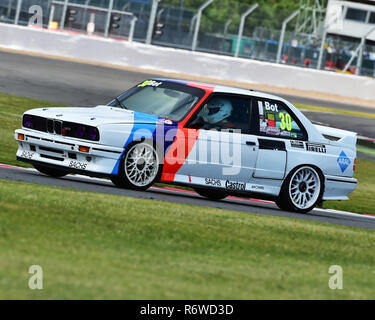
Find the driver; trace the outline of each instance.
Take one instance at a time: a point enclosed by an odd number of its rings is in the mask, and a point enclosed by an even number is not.
[[[214,98],[205,105],[200,113],[200,115],[206,123],[213,125],[223,121],[224,120],[231,116],[233,109],[231,102],[227,99],[223,98],[216,97],[218,98]]]

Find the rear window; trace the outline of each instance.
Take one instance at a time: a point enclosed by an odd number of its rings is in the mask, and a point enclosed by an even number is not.
[[[259,127],[260,135],[274,137],[305,140],[306,136],[305,131],[300,123],[297,119],[282,102],[278,101],[270,100],[258,100],[257,102],[259,113]]]

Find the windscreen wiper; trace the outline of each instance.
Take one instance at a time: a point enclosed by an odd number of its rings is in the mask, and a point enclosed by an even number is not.
[[[118,104],[119,104],[121,108],[125,109],[129,109],[124,105],[122,103],[118,98],[117,96],[115,99]]]

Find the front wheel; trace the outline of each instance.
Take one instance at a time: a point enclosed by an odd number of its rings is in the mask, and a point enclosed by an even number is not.
[[[200,188],[194,188],[194,189],[198,194],[211,200],[221,200],[227,197],[229,195],[219,190],[212,190]]]
[[[311,211],[321,200],[324,188],[322,178],[318,171],[312,167],[308,166],[302,166],[293,171],[284,182],[279,196],[276,200],[276,204],[283,210],[304,213]]]
[[[143,142],[134,144],[129,147],[124,154],[120,162],[119,171],[117,176],[113,176],[111,179],[114,184],[119,187],[140,190],[146,190],[158,179],[162,170],[162,166],[160,162],[158,154],[152,145],[146,142]]]
[[[36,169],[40,172],[46,175],[51,176],[56,178],[61,177],[62,177],[68,174],[67,172],[60,170],[54,169],[52,168],[39,165],[34,165],[35,169]]]

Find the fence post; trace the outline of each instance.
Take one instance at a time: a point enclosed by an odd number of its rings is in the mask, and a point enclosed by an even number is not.
[[[64,28],[66,15],[68,3],[68,0],[65,0],[64,3],[62,15],[60,23],[60,30],[62,31]]]
[[[326,28],[323,31],[322,39],[321,43],[319,56],[318,60],[317,69],[319,70],[321,69],[323,56],[324,50],[324,46],[326,38],[327,31]]]
[[[356,75],[360,75],[361,69],[362,67],[363,51],[366,41],[366,38],[375,30],[375,26],[371,28],[362,36],[358,52],[358,55],[356,69]]]
[[[14,24],[17,25],[19,21],[20,12],[21,10],[22,0],[18,0],[17,5],[15,17]]]
[[[200,27],[201,17],[203,10],[213,2],[215,0],[207,0],[198,10],[197,17],[194,34],[193,36],[192,47],[192,51],[194,51],[196,50],[198,37]]]
[[[285,33],[286,26],[288,22],[298,15],[300,10],[297,10],[293,13],[283,21],[282,26],[282,28],[280,36],[278,48],[276,62],[279,63],[281,58],[283,44]]]
[[[189,38],[193,32],[194,25],[196,21],[197,17],[197,14],[195,14],[192,18],[190,22],[189,31]]]
[[[129,36],[128,41],[130,42],[134,41],[133,40],[135,28],[135,24],[137,20],[138,20],[136,16],[133,16],[132,20],[131,21],[129,33]]]
[[[108,37],[109,31],[111,20],[111,15],[113,7],[113,4],[114,0],[110,0],[109,3],[107,17],[106,21],[104,37]]]
[[[227,37],[227,32],[230,24],[232,23],[232,19],[229,19],[225,24],[223,34],[225,39],[226,35]]]
[[[49,29],[51,25],[51,21],[52,22],[54,18],[55,7],[56,6],[52,5],[50,11],[50,13],[48,23],[48,27]]]
[[[243,14],[242,13],[241,20],[238,34],[237,41],[235,54],[235,58],[239,56],[240,46],[242,38],[245,21],[246,17],[251,13],[258,7],[258,3],[257,3],[251,7]]]
[[[355,51],[351,56],[351,57],[347,63],[346,64],[343,70],[341,71],[344,73],[348,70],[351,64],[355,58],[358,54],[358,52],[360,48],[360,46],[358,46]]]
[[[146,44],[151,44],[155,21],[157,12],[158,4],[159,0],[153,0],[152,5],[149,21],[149,22],[146,39]]]

